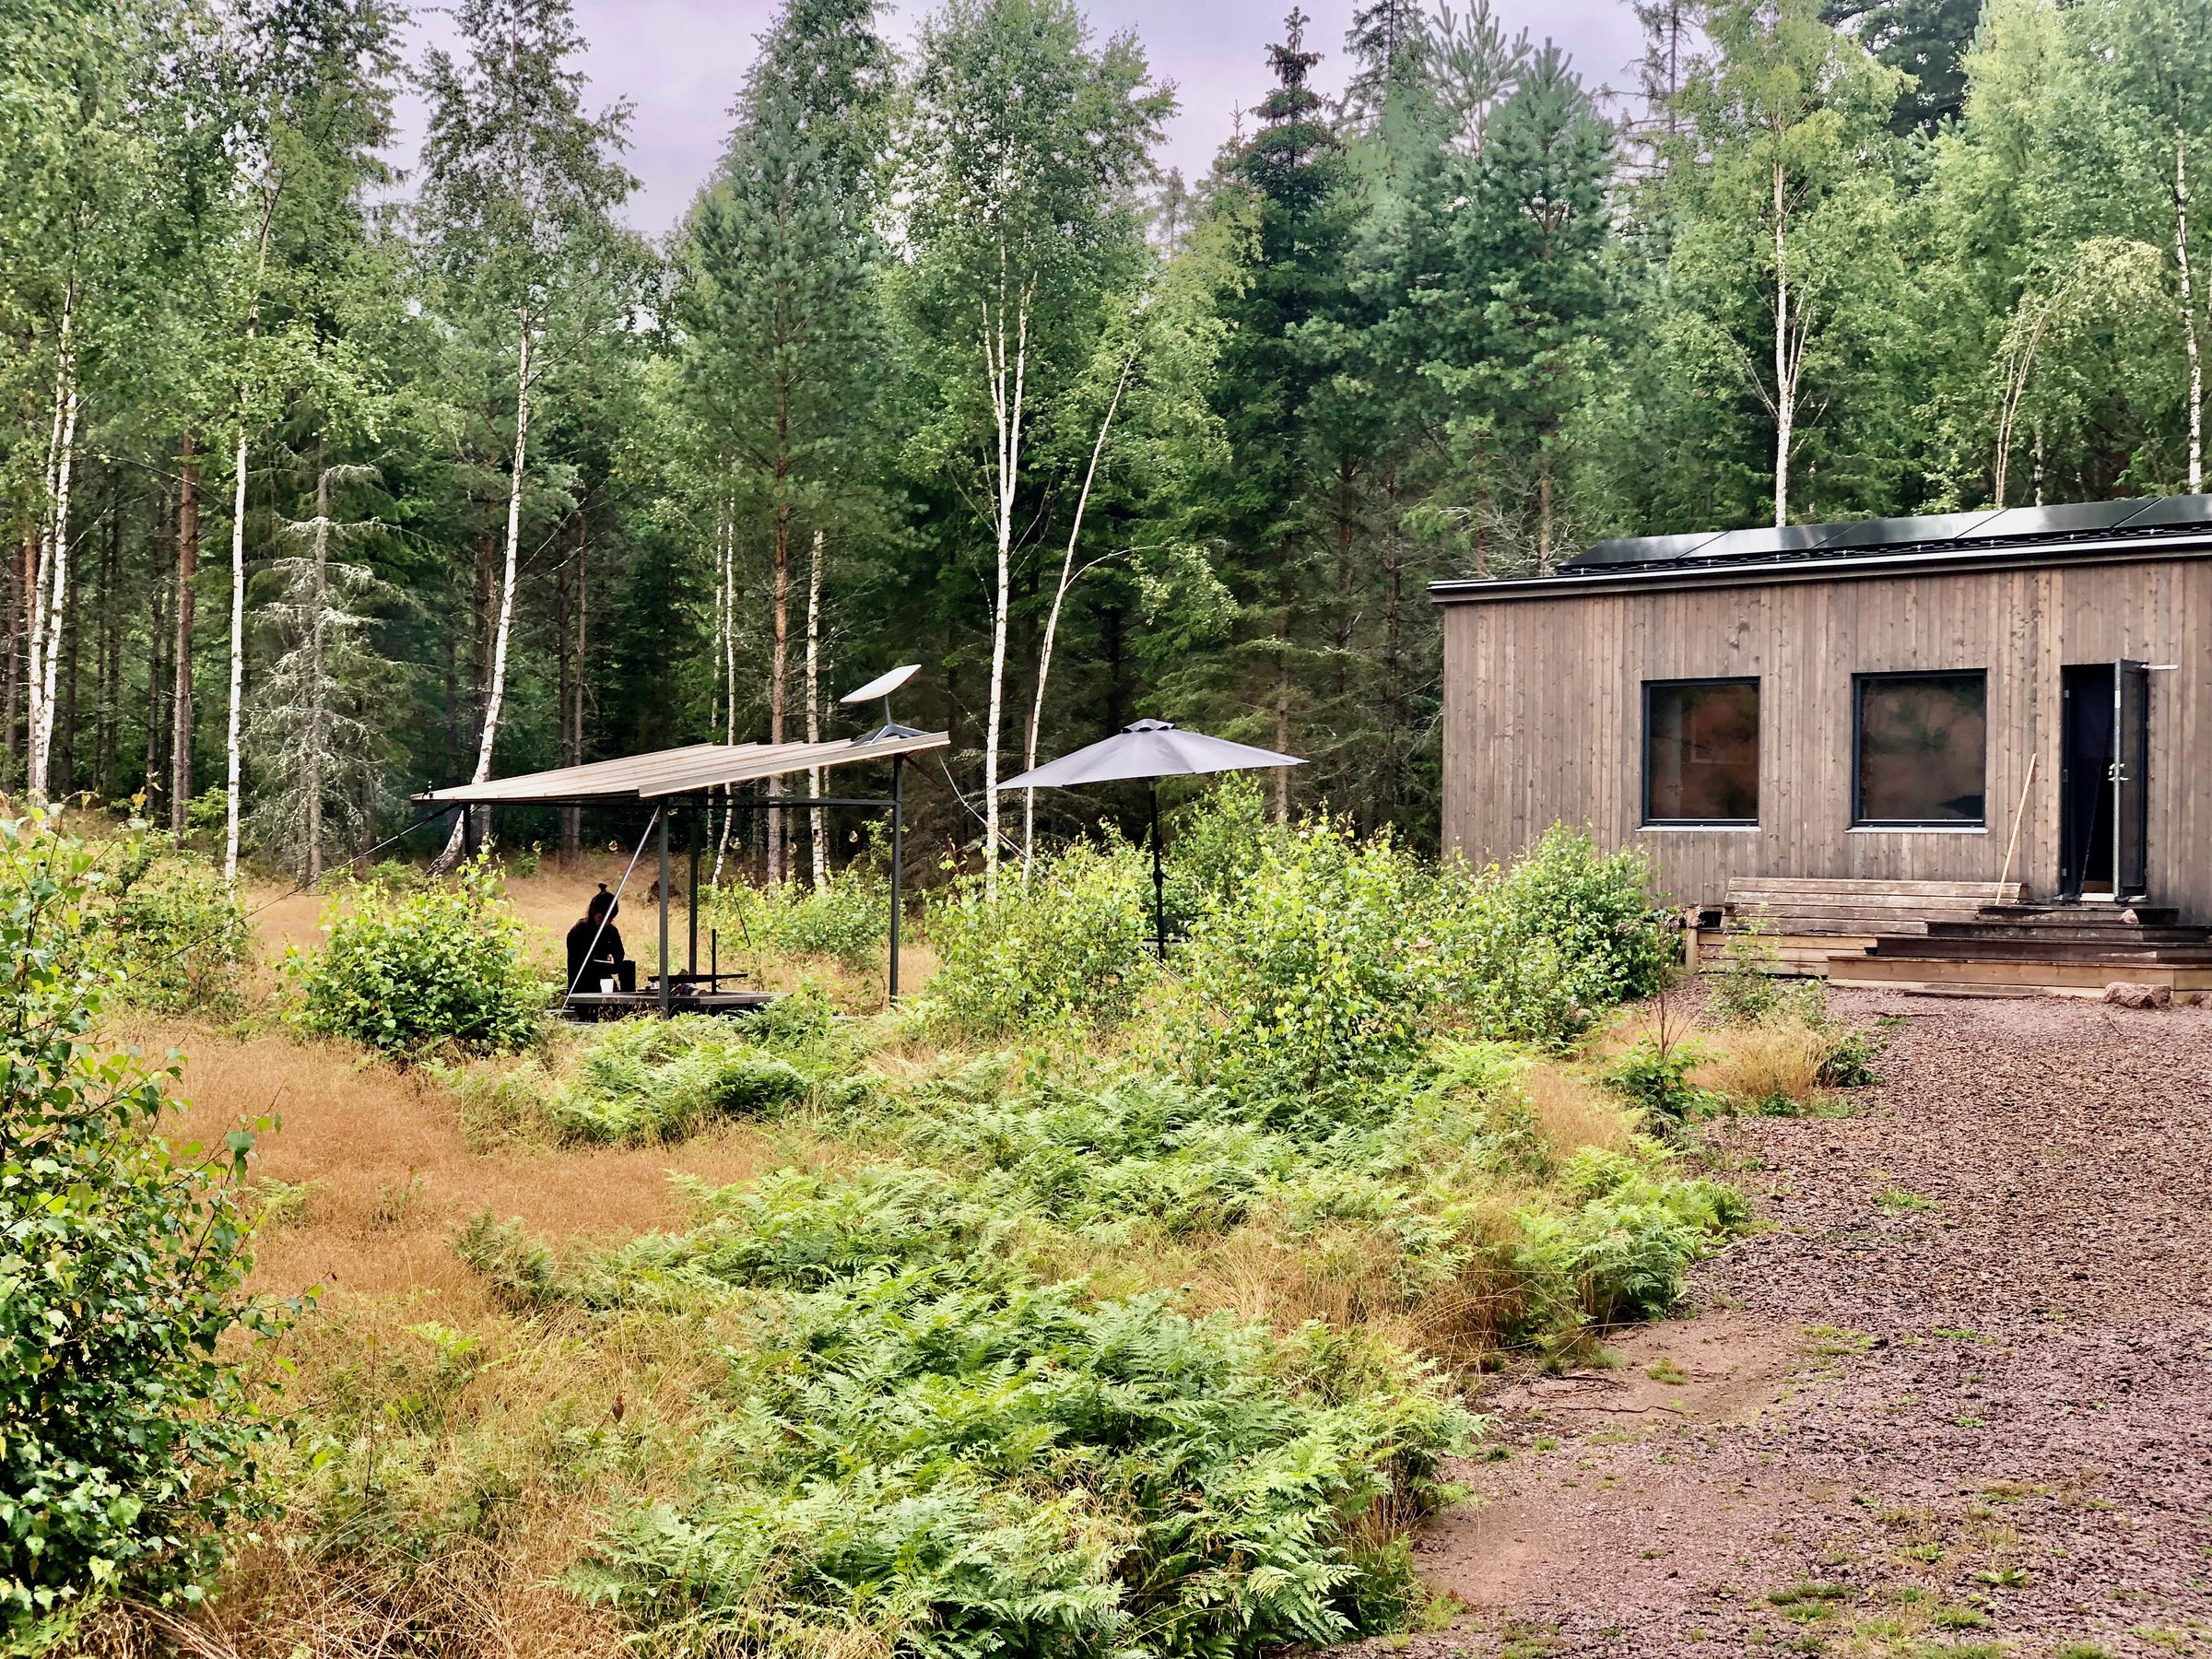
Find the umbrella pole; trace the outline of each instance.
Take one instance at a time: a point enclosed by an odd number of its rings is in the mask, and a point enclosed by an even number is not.
[[[1164,878],[1162,865],[1157,778],[1148,781],[1153,874],[1155,891],[1155,935],[1156,951],[1159,959],[1164,960],[1165,949],[1164,910]]]

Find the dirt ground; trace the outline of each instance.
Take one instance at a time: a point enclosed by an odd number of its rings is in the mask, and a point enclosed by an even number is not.
[[[1448,1630],[1368,1647],[1413,1656],[1790,1653],[1882,1655],[2212,1654],[2212,1009],[2133,1012],[2070,1000],[1954,1000],[1838,992],[1835,1011],[1864,1020],[1899,1015],[1876,1087],[1855,1092],[1850,1117],[1737,1120],[1713,1131],[1718,1157],[1757,1205],[1763,1227],[1700,1271],[1693,1317],[1635,1332],[1610,1345],[1616,1363],[1557,1377],[1505,1373],[1481,1404],[1496,1418],[1485,1455],[1459,1471],[1472,1496],[1419,1540],[1421,1572],[1465,1608]]]

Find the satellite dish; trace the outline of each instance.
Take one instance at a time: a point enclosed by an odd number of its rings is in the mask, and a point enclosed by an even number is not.
[[[908,665],[891,669],[858,688],[842,696],[839,700],[845,705],[854,705],[880,699],[886,699],[919,671],[920,665]]]
[[[864,744],[890,738],[921,735],[915,729],[900,724],[891,718],[888,697],[919,671],[920,665],[906,665],[890,670],[841,698],[840,702],[844,705],[855,705],[881,699],[883,703],[882,723],[879,728],[854,741]]]

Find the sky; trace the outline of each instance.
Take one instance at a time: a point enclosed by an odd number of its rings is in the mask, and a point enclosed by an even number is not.
[[[656,237],[677,222],[719,155],[729,126],[728,112],[777,0],[573,0],[577,22],[586,41],[587,106],[594,111],[621,98],[634,104],[628,165],[641,182],[626,215],[635,229]],[[1159,160],[1193,180],[1204,174],[1233,127],[1237,108],[1250,109],[1267,88],[1264,46],[1279,38],[1289,0],[1088,0],[1086,9],[1099,36],[1134,28],[1159,76],[1176,84],[1180,104]],[[1508,29],[1525,29],[1533,40],[1554,39],[1571,55],[1586,85],[1618,87],[1629,82],[1628,65],[1639,50],[1638,29],[1627,0],[1492,0]],[[1340,90],[1344,71],[1342,43],[1352,0],[1304,0],[1313,18],[1307,43],[1327,53],[1315,74],[1319,90]],[[418,7],[410,57],[427,42],[451,43],[451,17],[432,4]],[[405,166],[419,138],[422,109],[410,98],[400,108],[399,159]],[[891,32],[903,42],[928,8],[928,0],[909,0],[892,15]]]

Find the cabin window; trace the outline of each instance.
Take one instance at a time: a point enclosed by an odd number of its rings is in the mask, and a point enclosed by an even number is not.
[[[1979,671],[1936,674],[1866,674],[1855,677],[1854,759],[1854,823],[1865,827],[1942,828],[1985,825],[1986,724],[1986,673]]]
[[[1645,682],[1644,821],[1649,825],[1751,826],[1759,820],[1759,684],[1755,677]]]

